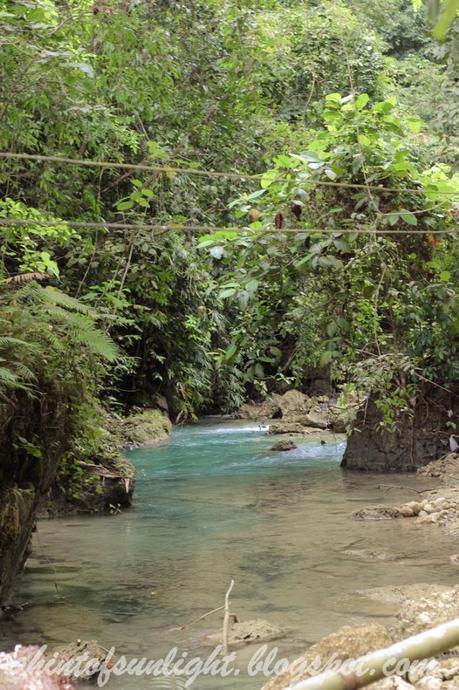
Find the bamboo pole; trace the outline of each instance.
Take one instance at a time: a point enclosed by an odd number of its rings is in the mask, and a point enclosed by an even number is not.
[[[343,672],[327,671],[303,681],[292,684],[281,690],[358,690],[394,673],[397,662],[402,660],[413,661],[435,656],[440,653],[446,651],[459,644],[459,617],[449,622],[399,642],[387,648],[370,653],[355,660],[353,670],[347,673]],[[351,662],[347,661],[346,665]]]

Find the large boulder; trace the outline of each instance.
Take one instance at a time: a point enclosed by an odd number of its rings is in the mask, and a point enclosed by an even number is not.
[[[130,415],[121,421],[120,426],[120,431],[124,445],[130,448],[143,447],[151,447],[168,440],[172,427],[172,425],[167,415],[157,409],[147,409]]]
[[[236,414],[236,418],[241,419],[257,421],[270,419],[281,416],[279,407],[276,401],[270,398],[269,398],[264,401],[258,402],[254,402],[250,401],[242,405]]]
[[[312,406],[312,401],[310,397],[297,390],[290,390],[282,395],[274,395],[273,399],[277,404],[280,411],[280,416],[285,419],[292,419],[299,417],[303,417],[308,414]]]
[[[433,387],[426,387],[415,404],[412,413],[400,414],[396,431],[386,431],[382,430],[383,415],[376,405],[375,400],[370,398],[358,412],[354,428],[348,439],[347,445],[341,465],[347,469],[380,472],[415,472],[422,466],[444,455],[448,448],[448,434],[438,432],[446,427],[444,422],[459,415],[459,396]]]
[[[387,629],[377,623],[370,623],[357,626],[345,626],[325,637],[308,649],[305,654],[291,664],[287,670],[272,679],[264,686],[262,690],[283,690],[293,684],[313,676],[326,664],[337,656],[339,660],[355,659],[368,653],[391,645],[393,641]]]
[[[296,449],[297,447],[293,441],[294,440],[288,439],[281,439],[273,445],[270,449],[270,450],[275,451],[289,451],[293,449]]]

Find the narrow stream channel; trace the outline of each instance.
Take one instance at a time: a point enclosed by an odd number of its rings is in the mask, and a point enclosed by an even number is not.
[[[211,422],[174,429],[171,442],[159,448],[136,450],[128,455],[139,469],[134,508],[115,516],[70,518],[40,522],[34,541],[34,550],[18,589],[18,600],[30,600],[33,605],[12,621],[1,622],[0,639],[2,649],[15,642],[54,645],[77,639],[96,639],[106,647],[115,646],[119,654],[158,659],[175,646],[191,655],[207,656],[212,650],[201,645],[204,633],[221,628],[221,612],[181,631],[176,628],[222,604],[231,577],[235,582],[231,608],[241,620],[262,617],[284,628],[287,636],[276,642],[280,656],[296,657],[310,643],[346,623],[357,623],[370,618],[385,621],[392,612],[386,606],[358,595],[356,591],[372,587],[423,582],[457,583],[457,572],[448,559],[453,549],[451,543],[436,526],[418,528],[411,519],[382,522],[355,522],[350,517],[351,512],[368,503],[401,501],[415,495],[404,489],[381,490],[380,484],[425,488],[415,477],[345,473],[338,467],[344,448],[344,438],[324,434],[298,441],[298,449],[287,452],[268,451],[274,441],[257,424],[242,422]],[[263,685],[263,676],[248,678],[243,670],[238,677],[197,679],[192,688],[255,690]],[[174,687],[149,678],[123,677],[110,682],[109,688],[136,690]],[[384,551],[387,560],[366,561],[343,553],[348,549]],[[251,646],[240,653],[242,666],[255,650]]]

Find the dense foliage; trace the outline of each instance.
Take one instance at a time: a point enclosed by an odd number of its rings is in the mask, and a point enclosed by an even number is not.
[[[0,5],[0,151],[157,166],[163,171],[76,166],[52,160],[2,159],[0,216],[11,220],[1,228],[1,325],[4,336],[2,396],[15,386],[33,389],[41,375],[72,378],[72,386],[92,380],[92,392],[114,406],[150,404],[158,393],[166,394],[173,417],[189,418],[205,410],[234,410],[244,399],[291,383],[306,387],[313,374],[331,379],[334,386],[346,384],[378,394],[388,425],[395,424],[397,410],[410,408],[418,381],[424,378],[443,384],[455,378],[457,250],[453,242],[454,148],[454,53],[433,41],[423,12],[404,0],[313,2],[271,0],[225,3],[209,0],[144,2],[105,0],[1,0]],[[104,228],[104,221],[127,224],[180,225],[180,229]],[[10,326],[14,310],[21,304],[34,332]],[[191,175],[182,170],[240,172],[242,177]],[[323,180],[361,184],[360,189],[316,185]],[[430,230],[424,235],[387,235],[390,230]],[[47,351],[47,357],[30,357],[31,345]],[[100,228],[82,227],[76,223],[101,223]],[[239,227],[216,235],[214,228]],[[298,228],[298,233],[275,232],[279,230]]]

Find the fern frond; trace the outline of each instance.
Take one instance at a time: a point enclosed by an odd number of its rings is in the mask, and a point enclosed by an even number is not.
[[[0,336],[0,348],[5,349],[12,347],[16,347],[17,346],[32,350],[36,349],[36,344],[31,342],[27,342],[23,340],[10,336]]]
[[[119,356],[119,350],[117,346],[111,338],[103,332],[95,328],[89,328],[85,330],[81,329],[75,333],[76,339],[93,353],[98,355],[109,361],[115,361]]]
[[[63,307],[63,308],[87,315],[96,320],[97,315],[94,309],[75,298],[55,288],[49,286],[42,290],[42,295],[44,300],[52,304]]]
[[[18,376],[11,371],[11,370],[4,367],[0,367],[0,391],[2,387],[11,390],[23,390],[29,392],[31,388],[25,383],[21,382]]]

